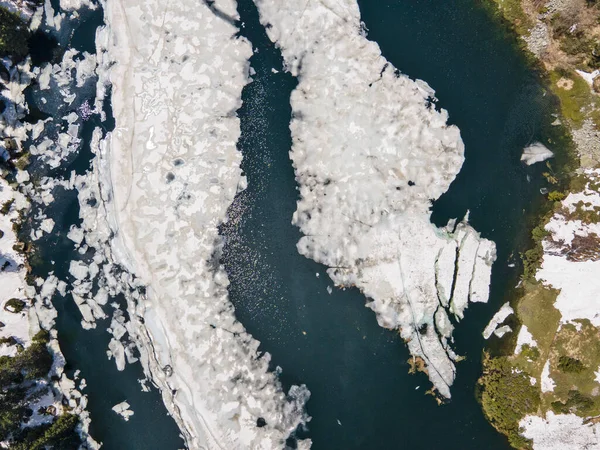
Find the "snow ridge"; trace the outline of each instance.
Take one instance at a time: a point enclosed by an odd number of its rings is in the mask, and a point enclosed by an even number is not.
[[[300,82],[290,98],[294,116],[290,125],[293,141],[291,155],[301,196],[293,221],[304,234],[297,246],[300,253],[330,267],[328,273],[337,286],[356,285],[369,299],[368,306],[375,311],[380,326],[398,330],[407,343],[411,354],[425,360],[430,379],[442,396],[449,397],[455,371],[453,360],[457,358],[449,345],[452,332],[449,311],[461,320],[469,300],[487,302],[492,261],[495,257],[495,246],[464,222],[439,229],[429,221],[431,202],[447,190],[463,163],[464,148],[458,128],[447,125],[447,112],[433,109],[434,91],[423,80],[414,81],[401,74],[382,56],[378,46],[365,38],[356,0],[308,0],[282,3],[275,0],[256,0],[261,20],[271,38],[280,48],[288,69]]]

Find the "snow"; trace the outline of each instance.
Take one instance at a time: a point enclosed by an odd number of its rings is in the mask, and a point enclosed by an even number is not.
[[[553,152],[546,147],[542,144],[538,142],[530,145],[524,149],[522,154],[521,159],[526,165],[531,165],[540,162],[542,162],[554,156]]]
[[[239,137],[239,121],[233,113],[241,104],[241,89],[247,83],[251,45],[237,36],[237,29],[223,16],[211,12],[210,5],[235,20],[237,7],[232,0],[221,0],[212,5],[185,0],[170,4],[167,13],[160,1],[118,0],[105,4],[106,27],[97,32],[99,75],[97,107],[107,89],[106,81],[112,84],[112,105],[117,128],[103,140],[100,128],[95,131],[91,146],[96,155],[90,175],[76,179],[85,242],[105,259],[96,263],[109,293],[126,288],[130,322],[111,321],[110,357],[115,357],[119,369],[131,355],[121,325],[136,343],[147,375],[160,387],[167,408],[180,427],[189,448],[265,449],[284,448],[286,439],[305,418],[304,406],[309,394],[305,387],[293,386],[286,395],[276,375],[268,370],[270,355],[258,356],[258,344],[236,320],[227,292],[227,275],[213,257],[220,243],[217,229],[239,188],[245,184],[239,166],[242,157],[235,146]],[[117,276],[110,268],[114,262],[127,269]],[[80,233],[72,229],[68,237],[82,243]],[[263,428],[255,426],[260,416],[267,422]],[[311,442],[303,441],[298,447],[307,449]],[[167,174],[171,173],[176,177],[167,184]],[[92,197],[98,204],[90,207]]]
[[[573,414],[555,414],[550,410],[545,418],[534,416],[527,416],[518,423],[524,430],[521,435],[533,441],[533,450],[579,450],[584,449],[589,450],[600,449],[600,424],[596,423],[584,424],[584,419]]]
[[[562,202],[561,209],[556,211],[545,228],[551,234],[543,240],[544,255],[541,267],[535,277],[545,284],[559,290],[554,306],[561,314],[560,324],[571,323],[581,330],[581,323],[575,320],[588,319],[595,326],[600,326],[600,305],[597,293],[600,289],[600,282],[597,275],[600,271],[600,257],[597,240],[600,233],[600,225],[596,223],[586,223],[577,217],[577,204],[583,210],[598,215],[594,208],[600,207],[600,195],[591,184],[600,182],[600,169],[587,169],[581,174],[589,180],[582,192],[570,193]],[[573,414],[555,414],[548,412],[545,418],[537,416],[527,416],[519,423],[523,428],[523,436],[533,440],[533,450],[600,449],[600,425],[592,422],[584,424],[584,419]],[[550,361],[546,360],[541,375],[541,389],[542,393],[555,391],[556,383],[550,377]],[[520,332],[518,342],[531,338],[525,334],[522,340]],[[600,382],[600,369],[596,374],[596,381]]]
[[[541,375],[541,388],[542,392],[553,392],[556,385],[550,376],[550,362],[551,361],[547,360],[543,368]]]
[[[600,290],[600,279],[597,275],[600,271],[600,255],[594,244],[591,252],[582,252],[586,246],[577,243],[576,239],[587,237],[597,238],[600,234],[600,223],[584,223],[578,219],[569,219],[559,210],[546,226],[546,230],[550,232],[551,236],[543,241],[544,255],[541,269],[536,273],[536,278],[548,285],[560,290],[554,306],[561,312],[561,323],[570,323],[577,319],[588,319],[595,326],[600,326],[600,300],[597,294]],[[575,212],[577,203],[584,202],[582,209],[590,211],[595,207],[600,206],[600,194],[592,189],[588,184],[582,193],[570,193],[562,202],[562,206],[571,213]],[[584,175],[592,181],[600,181],[600,169],[587,169]]]
[[[514,313],[513,309],[507,301],[495,314],[490,321],[486,327],[483,332],[483,336],[486,340],[495,332],[499,325],[503,323],[507,317]]]
[[[593,83],[596,77],[600,76],[600,69],[596,69],[590,73],[583,71],[579,70],[575,70],[586,82],[590,87],[593,87]]]
[[[524,345],[528,345],[531,347],[537,347],[537,343],[533,337],[533,336],[529,331],[526,325],[522,325],[517,337],[517,341],[514,353],[516,355],[520,354]]]
[[[27,305],[26,280],[25,282],[26,270],[24,264],[26,259],[12,247],[18,242],[12,227],[14,221],[19,217],[18,208],[23,206],[24,199],[18,192],[13,190],[4,178],[0,176],[0,207],[10,200],[16,200],[7,215],[0,214],[0,231],[4,234],[0,239],[0,287],[0,322],[5,325],[0,328],[0,338],[14,337],[19,344],[26,346],[30,343],[30,328],[27,306],[20,314],[6,310],[6,302],[12,298],[22,299]],[[18,348],[14,345],[1,344],[0,349],[0,356],[14,356]]]
[[[414,81],[399,73],[381,54],[379,47],[365,38],[356,1],[284,2],[273,0],[256,0],[260,18],[270,38],[281,49],[287,70],[298,77],[298,85],[291,95],[293,118],[290,126],[293,142],[291,153],[300,195],[293,221],[304,235],[297,244],[299,253],[329,267],[327,273],[337,286],[357,286],[365,295],[381,326],[399,331],[413,355],[421,357],[427,365],[430,379],[441,395],[448,397],[455,376],[454,353],[449,344],[452,328],[447,316],[450,312],[461,320],[469,301],[487,301],[491,268],[495,255],[494,243],[481,238],[465,221],[442,228],[435,227],[430,221],[431,200],[436,199],[446,191],[462,166],[464,149],[458,128],[447,125],[448,113],[432,107],[434,90],[423,80]]]

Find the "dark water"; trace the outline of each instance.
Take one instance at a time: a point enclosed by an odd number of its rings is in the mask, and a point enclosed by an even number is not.
[[[371,39],[378,42],[385,56],[406,75],[427,80],[436,89],[440,106],[449,110],[451,122],[459,126],[466,145],[466,164],[447,194],[436,203],[433,218],[438,225],[471,209],[471,223],[487,237],[497,241],[499,257],[493,273],[492,297],[488,305],[471,306],[455,335],[458,351],[469,359],[460,364],[451,403],[440,407],[424,391],[430,387],[425,375],[408,376],[408,352],[395,334],[378,327],[373,313],[364,307],[364,297],[354,290],[326,292],[331,284],[322,266],[300,256],[294,247],[301,234],[290,224],[298,194],[288,153],[291,143],[288,126],[290,118],[289,94],[297,82],[281,70],[281,57],[263,33],[252,0],[238,0],[243,26],[240,32],[259,50],[252,59],[254,82],[245,87],[240,115],[242,131],[239,147],[244,155],[243,168],[249,180],[249,188],[238,196],[231,210],[232,220],[221,229],[228,241],[222,258],[231,279],[230,293],[240,320],[273,356],[273,364],[283,367],[282,380],[286,386],[305,382],[313,394],[307,409],[313,417],[305,434],[314,440],[314,449],[508,449],[507,442],[486,423],[473,394],[480,368],[481,330],[515,283],[517,269],[507,269],[509,254],[524,243],[524,221],[540,200],[541,168],[524,168],[518,161],[522,147],[533,140],[551,137],[551,98],[545,97],[534,73],[527,68],[510,38],[473,0],[443,1],[370,0],[358,2]],[[104,443],[104,449],[175,449],[183,446],[176,427],[167,414],[157,391],[141,393],[137,380],[143,377],[139,363],[119,372],[105,354],[110,336],[104,330],[108,323],[99,323],[97,330],[85,331],[80,326],[81,317],[70,297],[54,299],[59,313],[57,324],[61,346],[72,371],[76,367],[87,381],[93,436]],[[76,256],[66,235],[70,225],[79,223],[77,200],[67,192],[53,208],[59,233],[43,243],[41,257],[58,263],[39,270],[54,270],[59,278],[68,278],[68,261]],[[77,26],[66,45],[92,52],[95,28],[103,22],[99,9]],[[136,413],[127,424],[109,408],[126,399]],[[85,144],[77,159],[62,172],[87,170],[91,154]],[[90,121],[81,132],[88,139],[95,124]]]
[[[441,407],[423,392],[430,387],[425,375],[407,375],[409,354],[397,335],[378,327],[373,313],[364,307],[365,299],[355,290],[326,292],[331,283],[322,266],[300,256],[294,247],[301,234],[290,224],[298,194],[288,153],[291,143],[288,127],[290,116],[289,96],[296,80],[284,73],[272,73],[271,68],[281,70],[281,58],[258,23],[255,7],[250,0],[238,0],[244,34],[257,50],[250,63],[257,73],[242,95],[244,104],[239,113],[243,135],[238,145],[244,156],[242,167],[248,178],[248,189],[239,195],[230,211],[233,219],[221,229],[228,241],[222,257],[231,281],[230,294],[240,320],[273,356],[273,363],[282,367],[284,384],[306,383],[313,394],[307,408],[312,417],[307,435],[314,440],[313,449],[506,449],[511,447],[485,420],[474,394],[484,342],[480,332],[501,302],[505,301],[516,281],[518,270],[506,267],[512,251],[526,243],[525,221],[541,201],[542,167],[526,168],[518,162],[523,147],[534,140],[559,139],[559,131],[549,128],[554,103],[538,83],[538,79],[519,54],[514,41],[474,0],[446,1],[371,0],[358,2],[371,39],[379,43],[386,58],[409,77],[426,79],[437,91],[440,106],[449,110],[451,122],[459,126],[466,146],[466,163],[450,190],[436,203],[432,220],[442,225],[451,217],[462,217],[470,209],[471,224],[498,244],[498,260],[494,269],[490,304],[471,306],[455,334],[457,351],[468,359],[459,365],[452,401]]]

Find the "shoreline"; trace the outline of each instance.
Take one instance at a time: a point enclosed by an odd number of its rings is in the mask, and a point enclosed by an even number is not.
[[[22,147],[33,127],[22,121],[29,108],[22,93],[36,77],[31,71],[29,56],[16,65],[8,57],[2,60],[3,69],[10,72],[8,94],[4,93],[4,110],[1,115],[2,134],[14,142],[0,154],[0,202],[2,206],[0,214],[0,252],[3,262],[0,272],[3,288],[0,298],[0,320],[3,324],[0,328],[3,384],[3,414],[11,414],[14,420],[23,420],[23,429],[18,432],[11,430],[0,445],[49,445],[59,439],[76,439],[68,434],[77,432],[80,448],[98,448],[98,444],[89,436],[89,415],[86,409],[87,398],[77,390],[75,382],[65,375],[65,360],[59,346],[54,322],[57,313],[49,299],[57,289],[62,290],[56,278],[50,275],[46,280],[32,277],[30,263],[34,235],[25,240],[20,233],[33,201],[26,192],[21,192],[24,183],[30,179],[27,169],[29,150]],[[54,227],[53,221],[49,219],[40,224],[40,233],[47,233]],[[25,405],[21,405],[19,398],[12,398],[10,392],[23,388]],[[12,374],[13,366],[20,367],[26,374],[25,378]],[[34,407],[31,418],[22,418],[23,408]],[[7,424],[3,424],[2,433],[6,433]]]
[[[557,67],[549,63],[546,55],[537,51],[529,34],[532,27],[524,26],[524,22],[509,15],[494,1],[489,3],[489,8],[498,7],[492,13],[501,18],[518,40],[517,44],[525,57],[539,72],[548,89],[558,100],[560,114],[554,121],[568,132],[567,141],[561,151],[564,157],[548,165],[548,172],[544,173],[549,185],[546,202],[541,205],[538,216],[529,222],[533,231],[531,241],[534,245],[523,254],[524,272],[519,286],[510,302],[516,313],[506,322],[515,331],[507,338],[490,342],[484,358],[483,375],[480,379],[478,396],[488,421],[500,432],[507,435],[514,448],[554,449],[574,444],[561,441],[553,424],[560,422],[562,417],[576,417],[573,413],[587,417],[579,405],[562,410],[559,404],[571,404],[560,387],[555,395],[551,383],[550,373],[565,382],[560,368],[556,369],[557,353],[566,352],[557,347],[562,335],[578,315],[556,322],[552,322],[565,314],[564,307],[557,306],[563,292],[551,288],[567,286],[546,270],[561,243],[557,244],[553,232],[566,237],[571,229],[574,237],[578,233],[589,234],[585,226],[576,231],[570,225],[579,212],[565,216],[561,211],[570,207],[569,198],[584,187],[589,167],[599,165],[597,154],[591,150],[600,144],[600,135],[596,130],[596,137],[583,144],[578,127],[590,126],[592,115],[577,117],[572,114],[573,95],[569,92],[584,83],[576,71],[576,66],[566,65],[569,69],[561,79],[556,79]],[[571,432],[588,436],[584,423],[570,420]],[[563,266],[568,279],[576,278],[579,265]],[[539,328],[541,324],[555,331],[554,340],[547,340]],[[504,400],[495,405],[496,399],[509,395],[518,397],[516,404],[506,405]],[[589,100],[576,100],[592,106],[598,97],[593,93],[590,85]],[[533,318],[530,313],[541,309],[549,312]],[[521,393],[517,396],[514,383],[522,383]],[[558,228],[551,226],[562,217],[564,221]],[[530,24],[540,20],[534,12]],[[519,7],[527,1],[510,2]],[[584,444],[599,444],[593,438]],[[497,378],[496,372],[504,374]],[[510,409],[518,411],[511,415]]]

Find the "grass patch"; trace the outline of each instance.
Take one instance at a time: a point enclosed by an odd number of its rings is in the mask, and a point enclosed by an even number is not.
[[[538,284],[527,284],[525,287],[525,294],[520,300],[516,308],[517,317],[522,324],[526,325],[529,331],[533,336],[537,343],[539,352],[543,356],[540,361],[542,367],[553,342],[559,323],[561,317],[560,312],[553,306],[560,291]]]
[[[590,105],[592,95],[589,87],[585,81],[577,74],[573,71],[569,70],[554,70],[549,72],[550,82],[550,87],[555,95],[559,98],[562,115],[568,119],[576,129],[581,127],[586,117],[586,110]],[[569,90],[564,87],[560,87],[556,84],[563,78],[572,81],[572,85]]]
[[[503,18],[511,24],[519,35],[523,35],[527,34],[530,28],[533,27],[533,21],[525,13],[521,5],[521,0],[492,0],[497,6],[499,11]]]
[[[583,416],[600,415],[600,385],[596,380],[595,373],[600,366],[600,329],[596,328],[587,320],[580,320],[577,326],[570,324],[565,324],[557,334],[549,356],[550,362],[550,375],[556,385],[554,391],[544,394],[544,409],[567,411]]]

